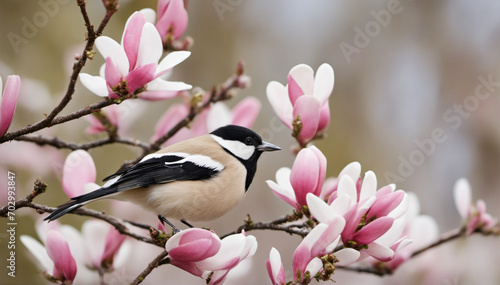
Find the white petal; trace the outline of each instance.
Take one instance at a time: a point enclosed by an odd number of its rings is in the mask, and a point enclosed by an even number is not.
[[[343,175],[340,179],[337,191],[337,194],[339,197],[345,195],[349,197],[354,203],[357,201],[357,192],[355,183],[351,177],[347,175]]]
[[[175,51],[170,53],[163,58],[159,64],[157,68],[157,73],[170,69],[182,62],[186,59],[191,55],[191,52],[187,51]]]
[[[163,46],[161,38],[157,30],[153,24],[149,23],[145,23],[143,27],[139,45],[136,67],[137,67],[153,63],[157,64],[162,54]]]
[[[324,63],[318,69],[316,73],[314,84],[314,95],[323,105],[327,101],[333,90],[334,84],[334,71],[332,67],[328,64]]]
[[[147,84],[147,90],[152,91],[175,91],[188,90],[192,88],[192,86],[183,82],[166,81],[160,78],[156,78],[156,79]]]
[[[342,216],[349,211],[354,203],[350,197],[346,195],[342,195],[342,196],[336,198],[330,205],[331,209],[338,215]]]
[[[30,236],[26,235],[21,235],[20,240],[37,260],[39,265],[43,266],[44,269],[50,274],[52,274],[54,266],[54,264],[50,257],[48,255],[44,246],[39,242]]]
[[[323,223],[327,223],[334,219],[338,215],[333,211],[331,207],[320,198],[309,192],[306,196],[307,204],[311,213],[319,222]]]
[[[289,199],[291,203],[293,201],[297,202],[296,201],[296,197],[294,192],[292,188],[285,187],[274,182],[275,181],[267,180],[266,182],[269,188],[270,188],[275,192]],[[287,203],[289,202],[287,201],[286,201]]]
[[[468,217],[469,211],[471,204],[471,190],[470,185],[467,179],[463,178],[460,179],[456,181],[454,188],[454,194],[455,204],[460,215],[464,220]]]
[[[325,252],[330,253],[328,252],[333,252],[337,246],[341,238],[341,235],[339,235],[336,240],[331,243],[331,244],[326,247]]]
[[[119,251],[116,254],[113,260],[113,266],[115,269],[120,268],[123,266],[127,265],[127,261],[128,262],[132,252],[132,245],[130,241],[125,240],[120,247]]]
[[[230,124],[232,120],[232,115],[230,110],[225,103],[221,102],[217,102],[211,107],[208,113],[206,123],[208,132],[211,132],[220,127]]]
[[[360,252],[354,249],[350,248],[344,248],[340,250],[334,253],[334,254],[339,261],[336,265],[345,266],[347,266],[357,261],[360,256]]]
[[[82,84],[93,93],[101,97],[108,97],[109,94],[108,91],[106,82],[104,78],[99,76],[94,76],[84,73],[80,73],[79,78]]]
[[[320,258],[316,257],[310,261],[306,267],[305,271],[308,272],[306,271],[310,272],[310,276],[313,276],[317,274],[323,267],[323,263]]]
[[[353,181],[357,181],[360,176],[361,172],[361,166],[359,162],[352,162],[345,166],[344,168],[340,173],[338,177],[340,178],[341,177],[344,175],[348,175]]]
[[[276,248],[272,247],[271,252],[270,250],[269,258],[271,269],[271,271],[275,280],[276,280],[279,273],[280,269],[282,265],[281,257],[279,252]]]
[[[222,240],[220,249],[215,255],[199,262],[197,262],[197,267],[203,270],[207,270],[211,271],[218,270],[223,270],[227,268],[223,268],[229,260],[236,258],[240,258],[239,257],[244,250],[246,245],[246,237],[241,234],[235,234],[227,237]]]
[[[105,59],[111,57],[112,61],[117,67],[120,72],[123,76],[127,75],[129,70],[129,63],[128,58],[122,46],[118,43],[112,39],[106,36],[100,36],[95,40],[95,45],[101,54]]]
[[[409,222],[413,221],[414,218],[417,217],[420,212],[420,203],[418,198],[416,194],[412,192],[405,192],[407,193],[409,202],[408,211],[406,215],[407,217],[407,221]]]
[[[377,179],[375,173],[372,171],[368,171],[367,173],[366,171],[364,178],[362,182],[359,200],[361,201],[362,200],[369,197],[375,196],[375,195],[377,188]]]
[[[156,14],[155,10],[154,10],[150,8],[143,8],[145,9],[141,9],[139,12],[143,14],[146,22],[153,24],[155,23],[156,19]]]
[[[391,258],[394,254],[394,251],[387,247],[376,243],[372,242],[365,251],[371,256],[377,259],[382,260]]]
[[[291,169],[287,167],[281,167],[276,173],[276,181],[279,185],[290,189],[293,191],[293,188],[290,181]]]
[[[292,128],[293,114],[293,107],[291,102],[288,96],[288,92],[285,86],[280,83],[275,81],[268,82],[266,89],[266,93],[268,100],[273,108],[275,113],[279,117],[281,121],[287,125],[287,127]]]

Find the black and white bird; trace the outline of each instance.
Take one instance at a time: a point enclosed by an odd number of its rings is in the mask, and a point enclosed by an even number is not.
[[[174,218],[184,221],[206,221],[215,219],[223,215],[238,204],[242,200],[252,181],[256,172],[258,159],[264,151],[280,150],[278,146],[262,141],[261,137],[250,129],[233,125],[227,125],[216,130],[209,134],[179,142],[144,157],[141,161],[127,169],[118,172],[104,179],[106,183],[100,188],[92,192],[76,197],[62,205],[44,219],[52,221],[90,202],[103,198],[112,198],[136,203],[153,212],[167,218]]]

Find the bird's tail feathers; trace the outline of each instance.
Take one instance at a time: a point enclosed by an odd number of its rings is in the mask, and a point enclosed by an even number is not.
[[[115,187],[110,187],[108,188],[101,188],[92,192],[75,197],[71,198],[71,200],[57,207],[57,209],[44,219],[45,220],[52,221],[57,219],[62,216],[79,208],[88,203],[106,196],[116,193],[118,189]]]

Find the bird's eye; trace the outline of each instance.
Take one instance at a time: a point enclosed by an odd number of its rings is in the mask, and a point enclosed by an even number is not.
[[[254,140],[250,137],[245,138],[245,141],[244,141],[246,145],[253,145]]]

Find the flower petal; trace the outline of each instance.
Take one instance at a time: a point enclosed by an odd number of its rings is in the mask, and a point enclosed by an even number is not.
[[[310,148],[303,148],[298,154],[294,162],[290,176],[290,181],[293,188],[296,196],[297,202],[300,206],[306,205],[306,197],[307,193],[313,192],[314,193],[317,187],[320,168],[317,156]]]
[[[308,193],[306,197],[307,199],[307,205],[313,217],[317,219],[319,222],[324,223],[328,223],[338,216],[327,203],[326,204],[323,200],[311,193]]]
[[[127,88],[130,94],[134,94],[136,90],[144,86],[150,82],[154,79],[154,74],[156,67],[155,63],[143,65],[137,68],[132,71],[124,78],[127,83]]]
[[[295,66],[290,70],[289,75],[293,77],[293,78],[297,83],[298,84],[305,95],[313,95],[314,89],[314,73],[313,69],[309,66],[305,64],[300,64]]]
[[[328,64],[324,63],[318,69],[315,76],[314,83],[314,95],[319,101],[323,105],[328,99],[333,89],[334,85],[334,72],[332,67]]]
[[[350,198],[352,202],[356,202],[357,200],[357,192],[355,184],[351,177],[347,175],[343,175],[340,179],[339,184],[337,190],[337,197],[346,196]]]
[[[380,261],[385,262],[390,261],[394,256],[394,251],[391,249],[385,246],[375,243],[371,243],[368,248],[364,251],[370,255],[371,256]]]
[[[232,118],[231,112],[225,103],[221,102],[217,102],[211,106],[207,116],[207,123],[206,121],[208,133],[209,132],[211,132],[218,128],[226,125],[231,124]]]
[[[54,263],[47,253],[47,252],[44,246],[39,242],[30,236],[26,235],[21,235],[20,239],[21,241],[24,245],[36,259],[37,260],[39,265],[43,266],[47,273],[52,274],[54,267]]]
[[[129,70],[127,71],[132,71],[136,66],[137,58],[139,50],[139,46],[144,24],[146,23],[144,14],[138,12],[134,12],[128,19],[126,23],[121,42],[124,50],[126,54],[129,61]]]
[[[94,76],[84,73],[80,73],[79,78],[82,84],[89,90],[95,94],[100,97],[108,97],[109,93],[106,81],[103,77],[99,76]]]
[[[377,188],[377,179],[375,174],[373,171],[369,171],[367,172],[366,172],[362,183],[361,188],[359,200],[360,201],[370,197],[375,196],[375,195]]]
[[[288,75],[287,79],[288,83],[287,85],[288,93],[292,105],[295,105],[296,100],[301,96],[305,94],[304,93],[303,91],[291,75]],[[312,94],[307,94],[310,95]]]
[[[307,142],[311,140],[316,134],[319,122],[320,116],[320,103],[316,98],[311,95],[304,95],[297,99],[294,106],[293,113],[293,117],[295,120],[298,116],[302,124],[302,128],[299,135],[299,139],[303,142]]]
[[[363,244],[367,245],[371,243],[377,239],[385,233],[390,229],[394,221],[391,217],[381,217],[371,222],[367,225],[362,228],[354,234],[352,239],[356,241],[359,244]]]
[[[162,54],[163,50],[163,45],[160,36],[157,31],[153,24],[149,23],[145,23],[142,29],[140,40],[135,68],[152,63],[157,64]]]
[[[0,110],[0,137],[6,133],[11,124],[15,111],[17,103],[20,86],[21,81],[19,76],[15,75],[10,75],[7,79],[3,93],[1,97]],[[2,94],[2,87],[0,83],[0,94]],[[1,84],[1,78],[0,81]]]
[[[187,59],[191,54],[191,52],[187,51],[175,51],[166,55],[161,61],[158,65],[156,73],[156,77],[160,76],[164,74],[172,68]]]
[[[278,250],[273,247],[272,248],[269,255],[269,259],[266,260],[266,264],[267,270],[273,284],[275,285],[279,285],[284,284],[286,280],[283,265],[281,259],[281,257]]]
[[[95,182],[96,176],[96,170],[94,162],[92,158],[89,153],[83,150],[77,150],[70,153],[66,159],[64,165],[63,169],[62,182],[62,186],[64,191],[68,197],[72,198],[84,194],[83,192],[85,184],[91,182]]]
[[[173,104],[163,115],[157,123],[155,127],[155,132],[152,138],[153,142],[159,138],[164,135],[183,118],[187,115],[189,111],[185,104]]]
[[[96,39],[95,44],[96,47],[105,59],[111,57],[113,61],[122,75],[125,76],[129,71],[129,61],[127,55],[124,50],[122,46],[112,39],[106,36],[101,36]]]
[[[177,91],[188,90],[192,88],[192,86],[183,82],[166,81],[160,78],[156,78],[148,84],[147,90],[150,91]]]
[[[291,103],[285,86],[280,83],[275,81],[271,81],[267,86],[266,93],[268,100],[273,108],[275,113],[280,119],[288,128],[292,129],[293,113],[293,107]]]
[[[465,178],[461,178],[455,183],[454,190],[454,194],[455,204],[459,213],[463,220],[466,220],[470,212],[471,202],[471,190],[469,182]]]
[[[63,275],[66,280],[73,281],[76,275],[77,271],[76,263],[72,255],[69,247],[67,242],[62,234],[52,229],[47,235],[46,246],[47,253],[50,258],[54,261],[54,273],[58,273]],[[58,274],[54,274],[54,277],[59,278]]]
[[[360,252],[352,248],[344,248],[340,250],[333,253],[339,261],[335,265],[343,266],[347,266],[357,261],[360,256]]]
[[[117,67],[114,63],[111,57],[107,57],[109,58],[106,58],[106,64],[104,65],[105,69],[104,73],[107,84],[108,84],[113,87],[118,85],[123,78],[122,74],[119,71]]]
[[[163,39],[167,34],[170,29],[173,31],[173,35],[175,39],[178,39],[184,32],[187,26],[188,20],[188,15],[186,9],[185,9],[183,0],[172,0],[168,1],[158,1],[158,21],[156,27]],[[161,2],[167,2],[167,5],[161,4]],[[160,4],[162,8],[160,11]]]

